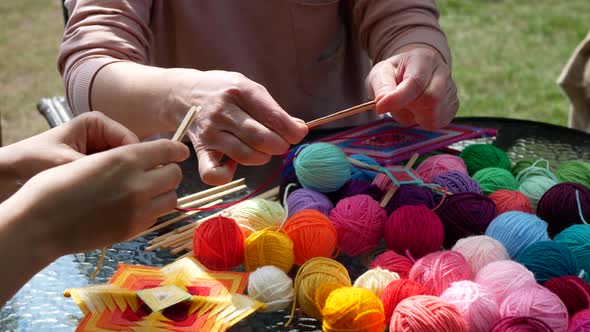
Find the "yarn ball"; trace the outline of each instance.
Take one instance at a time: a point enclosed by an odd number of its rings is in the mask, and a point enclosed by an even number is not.
[[[447,250],[428,254],[416,262],[410,271],[409,278],[423,285],[427,291],[427,294],[432,295],[439,296],[454,282],[464,280],[470,280],[472,276],[470,268],[466,260],[461,253],[455,251]]]
[[[377,267],[393,272],[397,273],[399,277],[404,279],[408,278],[409,272],[413,264],[409,259],[404,256],[398,254],[392,250],[387,250],[376,257],[372,262],[370,266],[371,270]]]
[[[439,155],[432,156],[426,159],[416,168],[416,172],[422,179],[426,183],[431,183],[433,178],[446,172],[451,171],[456,171],[467,175],[467,169],[464,161],[460,157],[448,154],[441,154]]]
[[[393,281],[400,279],[399,275],[397,273],[382,269],[378,267],[377,268],[368,270],[356,279],[353,286],[367,289],[371,291],[380,298],[383,289]]]
[[[388,218],[385,225],[385,232],[384,236],[388,248],[401,255],[411,256],[416,259],[420,258],[429,253],[440,250],[443,242],[444,236],[443,226],[439,218],[433,211],[422,205],[413,206],[403,206],[394,211]]]
[[[590,305],[590,284],[587,283],[582,279],[576,276],[562,276],[557,278],[549,279],[543,286],[548,289],[558,296],[564,303],[568,311],[569,316],[571,317],[576,313],[585,309],[588,309]]]
[[[333,208],[332,202],[330,200],[327,196],[323,194],[309,189],[302,188],[294,191],[289,195],[287,199],[288,213],[288,218],[289,218],[299,211],[306,209],[311,209],[316,210],[322,213],[327,216]]]
[[[393,313],[398,304],[403,300],[410,297],[418,295],[426,295],[427,290],[421,285],[412,280],[406,279],[399,279],[393,281],[385,287],[381,294],[381,298],[384,308],[386,323],[389,324]]]
[[[356,180],[361,180],[369,182],[373,181],[378,172],[360,167],[352,165],[351,172],[351,179]],[[350,159],[351,158],[372,166],[380,166],[378,162],[374,159],[370,157],[363,154],[354,154],[350,155]]]
[[[380,201],[383,196],[383,192],[375,185],[371,183],[361,180],[357,180],[351,179],[344,184],[340,189],[334,192],[329,194],[328,196],[335,205],[341,200],[353,196],[362,194],[371,196],[375,201]]]
[[[329,218],[320,212],[315,210],[301,210],[289,218],[283,228],[283,230],[293,242],[294,262],[300,266],[310,259],[316,257],[323,257],[332,258],[336,256],[338,245],[338,236],[336,231]]]
[[[293,282],[285,272],[274,266],[265,266],[257,269],[249,275],[248,284],[248,295],[253,298],[266,304],[265,311],[274,311],[286,309],[293,300],[294,294]]]
[[[307,146],[300,150],[294,161],[294,165],[297,177],[302,186],[309,189],[321,192],[332,192],[338,190],[347,181],[351,178],[351,165],[343,151],[333,144],[325,143],[316,143]]]
[[[483,193],[481,188],[479,184],[474,180],[466,174],[462,173],[458,171],[451,171],[438,175],[432,179],[432,183],[440,186],[446,188],[450,192],[454,194],[457,193],[469,192],[481,194]]]
[[[567,228],[555,236],[554,241],[561,243],[566,244],[575,256],[579,266],[582,269],[586,272],[583,277],[586,281],[589,281],[588,277],[588,273],[590,270],[590,225],[584,225],[573,225]]]
[[[492,262],[503,260],[509,260],[510,258],[504,246],[498,241],[488,236],[482,235],[474,236],[461,239],[453,246],[452,250],[459,252],[464,256],[470,267],[473,277],[486,265]]]
[[[569,161],[559,165],[559,166],[556,172],[558,179],[562,182],[572,182],[581,184],[590,189],[590,163],[582,161]]]
[[[488,332],[490,329],[499,318],[499,306],[496,301],[495,294],[491,289],[468,280],[451,283],[450,287],[444,291],[440,297],[443,301],[456,306],[463,312],[464,316],[468,323],[469,331],[474,332]]]
[[[433,296],[423,295],[417,295],[402,300],[397,306],[392,316],[389,331],[392,332],[465,332],[469,331],[467,321],[461,311],[454,305],[445,302],[439,298]]]
[[[568,325],[568,311],[564,304],[559,297],[547,289],[538,285],[532,287],[517,289],[507,296],[500,306],[500,315],[502,318],[509,317],[517,317],[521,316],[537,318],[545,323],[555,332],[566,332]]]
[[[544,194],[551,188],[558,183],[554,180],[540,175],[536,175],[527,178],[519,184],[518,190],[526,196],[529,201],[531,206],[533,210],[537,210],[538,203]]]
[[[507,170],[511,170],[511,162],[506,153],[502,150],[492,145],[486,144],[475,144],[467,147],[461,152],[460,156],[464,161],[469,175],[473,175],[478,171],[485,168],[492,167],[502,168]]]
[[[234,268],[244,262],[244,236],[234,219],[221,216],[216,217],[208,220],[195,229],[193,236],[193,256],[208,269],[219,271],[226,271]]]
[[[386,326],[384,322],[385,318],[382,305],[379,298],[372,292],[363,288],[349,287],[342,287],[331,292],[327,299],[324,307],[322,311],[323,319],[323,331],[328,332],[352,331],[383,332]]]
[[[233,207],[231,211],[231,216],[246,233],[248,235],[253,232],[262,230],[268,227],[277,226],[283,222],[286,212],[280,203],[264,199],[256,198],[252,199],[246,200]]]
[[[325,306],[326,301],[330,294],[330,293],[336,289],[344,287],[346,287],[342,285],[337,283],[325,283],[327,284],[323,284],[318,287],[315,293],[315,305],[318,311],[321,312]]]
[[[297,178],[295,170],[293,163],[295,155],[298,150],[294,148],[290,150],[289,154],[283,157],[283,162],[284,166],[280,176],[280,188],[279,197],[283,197],[284,190],[288,184],[294,184],[298,187],[300,187],[300,184]]]
[[[357,195],[341,200],[331,212],[330,218],[337,232],[341,251],[350,256],[357,256],[368,252],[374,249],[378,246],[383,234],[385,223],[387,217],[384,209],[380,207],[379,203],[367,195]]]
[[[590,221],[590,190],[582,185],[575,183],[560,183],[549,189],[543,196],[539,202],[537,208],[537,215],[548,223],[548,232],[552,236],[560,232],[564,229],[573,224],[578,224]],[[578,207],[578,196],[580,204]]]
[[[513,165],[511,169],[511,173],[516,177],[520,172],[534,165],[536,167],[548,169],[549,167],[548,162],[545,160],[539,160],[535,162],[530,160],[520,160]]]
[[[489,332],[554,332],[547,324],[540,320],[536,318],[528,317],[506,317],[496,322],[496,323]]]
[[[569,327],[568,332],[585,332],[590,331],[590,309],[586,309],[581,311],[576,314],[571,318]]]
[[[473,179],[480,184],[482,190],[484,194],[488,195],[496,191],[502,189],[515,190],[519,187],[513,175],[507,170],[503,168],[493,167],[488,167],[478,171],[473,175]]]
[[[527,288],[537,285],[533,273],[531,272],[522,265],[516,262],[508,260],[491,262],[480,269],[474,279],[476,283],[486,286],[495,292],[497,303],[501,304],[507,296],[518,289]]]
[[[293,242],[286,234],[268,229],[252,233],[244,242],[244,265],[247,272],[253,271],[262,266],[273,265],[288,273],[294,262]]]
[[[534,274],[538,283],[541,284],[552,278],[569,275],[578,275],[580,271],[575,257],[567,245],[558,242],[550,241],[542,241],[532,244],[517,256],[516,260],[523,265]]]
[[[400,185],[395,192],[385,207],[387,214],[389,215],[398,208],[402,206],[415,205],[423,205],[431,209],[435,207],[434,197],[431,190],[429,188],[412,185]]]
[[[499,215],[491,222],[486,231],[485,234],[497,240],[502,243],[509,254],[511,258],[515,258],[526,249],[530,245],[537,242],[549,240],[547,232],[547,223],[536,216],[528,213],[517,211],[510,211]]]
[[[547,161],[541,159],[536,161],[528,167],[520,171],[515,177],[516,181],[520,184],[525,181],[529,178],[535,176],[542,176],[552,180],[557,183],[559,181],[557,177],[550,171]],[[538,166],[543,164],[546,166]]]
[[[519,211],[528,213],[532,213],[531,205],[529,199],[522,192],[510,190],[502,189],[490,194],[489,197],[496,205],[496,215],[499,215],[505,212],[512,211]]]
[[[495,204],[489,197],[475,193],[458,193],[448,197],[436,211],[441,220],[444,228],[445,239],[444,243],[448,247],[452,246],[457,240],[466,236],[483,234],[492,220],[494,219],[496,212],[496,208]]]
[[[341,264],[334,260],[322,257],[318,257],[310,260],[301,266],[295,278],[295,290],[296,302],[306,315],[317,319],[321,319],[321,313],[316,302],[316,292],[322,284],[336,284],[345,287],[351,286],[351,281],[347,269]]]

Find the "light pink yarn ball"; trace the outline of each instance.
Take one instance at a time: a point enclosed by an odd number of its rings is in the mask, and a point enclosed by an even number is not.
[[[533,273],[531,272],[522,265],[516,262],[508,260],[491,262],[479,270],[474,280],[477,283],[489,288],[495,293],[496,297],[497,303],[501,304],[508,295],[519,289],[532,287],[537,285]]]
[[[481,235],[464,238],[459,240],[452,249],[461,253],[467,261],[471,269],[473,275],[476,275],[482,267],[494,261],[509,260],[510,258],[502,243],[488,236]]]
[[[432,156],[426,159],[417,167],[416,172],[426,183],[431,183],[432,179],[433,178],[443,173],[450,171],[457,171],[467,175],[467,169],[465,164],[462,158],[453,155],[447,154],[442,154],[438,155]]]
[[[552,328],[553,332],[566,332],[568,327],[568,312],[566,307],[559,297],[547,289],[539,285],[531,287],[526,287],[516,290],[507,296],[501,304],[499,309],[501,318],[523,316],[536,318],[542,321]]]
[[[444,291],[440,298],[445,301],[458,307],[463,313],[469,325],[469,331],[474,332],[488,332],[493,325],[499,320],[499,309],[496,301],[494,292],[490,289],[484,286],[466,280],[452,283],[450,287]]]
[[[470,280],[472,276],[471,272],[466,260],[459,252],[453,251],[441,251],[428,254],[416,262],[410,271],[409,278],[410,279],[420,284],[427,290],[427,294],[436,296],[440,296],[453,282],[464,280]]]

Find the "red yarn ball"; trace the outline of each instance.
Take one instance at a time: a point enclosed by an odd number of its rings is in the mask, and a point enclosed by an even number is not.
[[[386,222],[385,229],[385,238],[388,248],[396,252],[401,255],[411,255],[414,259],[418,259],[429,253],[440,250],[443,242],[444,236],[443,227],[440,219],[436,214],[425,206],[420,205],[414,206],[403,206],[394,211],[389,217]]]
[[[425,287],[428,295],[440,296],[453,282],[465,280],[471,280],[472,276],[470,267],[462,254],[456,251],[448,250],[428,254],[416,262],[410,271],[409,278]]]
[[[377,247],[383,236],[384,225],[387,216],[385,210],[371,197],[367,195],[358,195],[342,199],[330,213],[330,218],[337,233],[341,251],[350,256],[356,256],[367,253]]]
[[[590,309],[585,309],[577,313],[571,318],[569,323],[568,332],[585,332],[590,331]]]
[[[226,271],[234,268],[244,262],[244,238],[243,233],[234,219],[221,216],[219,216],[206,221],[195,229],[193,237],[193,254],[196,259],[209,269],[219,271]]]
[[[381,294],[381,300],[383,304],[386,322],[386,324],[389,324],[393,313],[397,305],[403,300],[409,297],[417,295],[427,295],[427,290],[423,286],[414,281],[407,279],[399,279],[393,281],[387,286],[383,290]]]
[[[522,193],[518,191],[509,190],[505,189],[500,189],[489,195],[489,197],[496,205],[496,215],[500,215],[502,213],[510,211],[520,211],[528,213],[532,213],[532,209],[529,201],[527,197]]]
[[[392,250],[387,250],[375,258],[370,265],[370,269],[373,269],[377,267],[394,272],[398,274],[400,278],[404,279],[408,278],[409,272],[412,267],[412,263],[409,259],[404,256],[398,254]]]
[[[544,286],[558,296],[563,302],[568,310],[568,313],[571,318],[576,313],[589,307],[590,303],[590,285],[580,278],[575,276],[560,276],[562,277],[553,278],[545,282]]]
[[[536,318],[530,317],[507,317],[498,321],[492,328],[489,332],[553,332],[550,326],[549,326],[544,322]]]

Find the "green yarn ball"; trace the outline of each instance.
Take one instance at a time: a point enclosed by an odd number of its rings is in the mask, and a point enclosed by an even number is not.
[[[473,176],[478,171],[485,168],[496,167],[507,170],[511,170],[511,161],[504,151],[492,145],[486,144],[475,144],[467,147],[462,151],[460,155],[467,167],[469,175]]]
[[[474,180],[479,183],[482,190],[484,194],[488,195],[496,191],[501,189],[516,190],[518,185],[515,179],[511,173],[507,170],[503,168],[493,167],[489,167],[480,170],[475,173],[473,177]]]
[[[557,181],[547,177],[540,175],[535,175],[526,177],[524,181],[519,182],[518,190],[525,195],[528,199],[534,212],[536,210],[539,201],[545,193],[547,191],[552,187],[557,184]]]
[[[521,160],[517,162],[512,166],[511,173],[516,177],[519,173],[528,168],[532,166],[533,166],[534,161],[530,160]],[[535,167],[540,168],[549,169],[549,165],[547,161],[545,160],[538,160],[535,165]]]
[[[327,143],[314,143],[303,148],[297,155],[293,163],[297,177],[302,186],[305,188],[324,193],[336,191],[344,185],[351,177],[351,165],[343,151],[335,145]]]
[[[590,188],[590,163],[582,161],[569,161],[560,165],[557,170],[556,174],[560,182],[573,182],[578,183]]]
[[[585,272],[582,278],[588,282],[590,279],[590,225],[582,224],[576,224],[571,226],[570,226],[555,236],[554,241],[567,245],[574,255],[579,266]]]

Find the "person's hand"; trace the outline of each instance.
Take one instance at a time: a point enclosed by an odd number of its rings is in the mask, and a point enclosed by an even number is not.
[[[307,127],[303,121],[292,117],[280,107],[263,86],[238,73],[221,71],[211,71],[179,70],[175,78],[178,83],[173,90],[178,99],[182,100],[184,113],[191,105],[200,105],[202,108],[188,134],[194,146],[198,160],[200,176],[205,183],[212,185],[220,185],[232,180],[237,164],[250,165],[261,165],[267,163],[273,155],[280,155],[287,151],[290,145],[299,143],[307,133]],[[225,154],[229,160],[221,160]],[[184,114],[178,116],[179,122]]]
[[[418,124],[428,129],[440,128],[449,124],[457,113],[459,106],[456,87],[451,76],[451,70],[438,51],[425,45],[408,45],[398,51],[396,55],[376,64],[368,75],[366,82],[369,95],[377,101],[376,109],[379,114],[390,113],[395,120],[404,125]]]
[[[61,166],[55,167],[40,173],[33,177],[16,193],[2,205],[12,211],[22,211],[20,216],[22,229],[31,234],[35,246],[51,255],[55,258],[64,254],[84,251],[126,240],[155,223],[158,217],[174,209],[177,198],[175,191],[181,180],[182,174],[177,162],[185,160],[189,155],[189,149],[182,143],[164,140],[128,145],[88,156]]]

